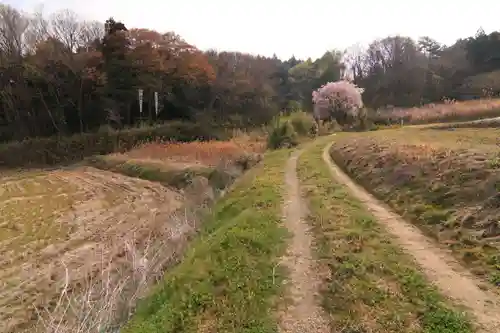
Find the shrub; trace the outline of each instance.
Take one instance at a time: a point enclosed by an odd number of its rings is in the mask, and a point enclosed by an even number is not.
[[[339,125],[335,119],[331,121],[323,123],[319,123],[318,126],[317,134],[320,136],[328,135],[334,132],[338,132],[342,131],[342,127]]]
[[[366,131],[376,130],[377,128],[374,123],[373,119],[374,115],[373,116],[373,111],[367,108],[363,108],[358,111],[358,114],[356,128],[357,130]]]
[[[268,141],[267,146],[271,149],[288,148],[298,145],[298,135],[290,121],[280,122],[278,117],[268,136]]]
[[[290,116],[290,120],[291,124],[299,136],[313,136],[316,131],[316,125],[311,115],[307,113],[303,112],[295,112]]]
[[[302,107],[301,103],[298,101],[292,100],[288,102],[286,108],[289,114],[290,113],[300,112]]]

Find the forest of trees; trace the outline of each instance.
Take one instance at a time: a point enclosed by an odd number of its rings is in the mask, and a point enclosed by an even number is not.
[[[500,94],[500,32],[494,32],[488,35],[481,30],[474,36],[459,40],[451,46],[442,45],[428,36],[416,41],[406,37],[396,36],[374,41],[367,49],[351,48],[345,52],[328,51],[319,59],[283,59],[232,52],[201,51],[173,32],[158,32],[140,28],[131,28],[111,18],[104,23],[81,20],[75,12],[63,11],[44,17],[41,13],[27,14],[0,3],[0,141],[20,140],[24,138],[71,134],[96,131],[105,126],[118,128],[178,120],[245,126],[259,125],[267,122],[280,111],[294,108],[311,109],[311,92],[326,83],[348,77],[365,90],[363,98],[367,107],[374,109],[396,106],[406,107],[441,101],[445,98],[460,100]],[[143,113],[139,112],[137,89],[144,90]],[[159,114],[155,113],[154,92],[159,92]]]

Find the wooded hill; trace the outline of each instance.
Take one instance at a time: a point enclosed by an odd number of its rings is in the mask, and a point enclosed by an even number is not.
[[[173,32],[158,32],[146,29],[126,27],[126,23],[111,18],[104,23],[83,21],[75,12],[63,11],[45,17],[39,13],[22,13],[11,7],[0,4],[0,141],[20,140],[25,138],[95,132],[104,126],[123,128],[145,123],[152,124],[174,120],[239,127],[257,126],[267,122],[282,109],[311,109],[311,91],[326,83],[350,75],[359,86],[365,88],[364,101],[367,106],[376,109],[391,106],[406,107],[441,101],[445,98],[458,99],[494,95],[500,93],[500,32],[488,35],[481,31],[476,36],[459,40],[454,45],[444,46],[427,36],[416,41],[406,37],[397,36],[375,41],[366,49],[351,49],[346,52],[328,51],[317,60],[283,59],[233,52],[201,51]],[[144,89],[143,113],[138,112],[137,89]],[[154,91],[159,93],[159,113],[155,114]]]

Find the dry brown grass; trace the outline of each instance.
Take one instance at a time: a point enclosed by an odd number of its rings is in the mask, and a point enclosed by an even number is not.
[[[12,178],[3,181],[0,197],[0,259],[2,270],[0,277],[2,282],[0,308],[1,332],[8,332],[28,327],[42,307],[54,307],[54,297],[60,292],[67,269],[71,282],[69,288],[76,291],[88,276],[98,274],[103,262],[120,263],[120,253],[115,251],[127,240],[142,241],[159,225],[164,222],[166,216],[182,206],[182,197],[175,192],[156,184],[90,168],[77,168],[69,170],[27,173],[16,179]]]
[[[38,333],[63,333],[116,332],[132,315],[140,298],[144,297],[152,286],[162,280],[165,269],[177,261],[185,250],[190,236],[198,229],[198,221],[199,217],[194,211],[179,210],[167,216],[163,223],[150,230],[146,238],[134,239],[132,234],[116,243],[113,248],[99,247],[94,249],[94,253],[107,253],[107,256],[97,257],[95,261],[88,260],[85,266],[80,268],[81,272],[86,278],[79,281],[74,280],[75,272],[65,267],[65,274],[59,294],[54,300],[52,308],[45,308],[36,311],[39,320],[34,329]],[[77,282],[79,287],[77,292],[73,292],[73,285]],[[92,266],[98,266],[97,270]]]
[[[482,99],[477,100],[458,102],[449,101],[445,103],[437,104],[431,104],[420,107],[408,108],[398,108],[390,110],[383,110],[378,113],[376,117],[377,121],[393,123],[399,124],[402,120],[406,124],[418,124],[438,122],[445,122],[460,121],[475,120],[483,118],[500,117],[500,99]]]
[[[160,161],[169,164],[174,164],[197,165],[216,166],[223,162],[232,162],[245,155],[262,153],[265,149],[265,141],[258,140],[251,137],[246,137],[241,135],[230,141],[213,141],[180,143],[151,143],[140,146],[124,154],[113,154],[109,157],[118,157],[124,159],[131,159],[156,161]]]
[[[375,194],[441,242],[448,245],[475,273],[486,276],[494,284],[500,284],[500,257],[497,252],[500,247],[500,197],[498,193],[500,186],[499,131],[494,129],[458,129],[451,131],[405,128],[398,130],[391,130],[368,133],[361,135],[341,135],[331,150],[332,157],[351,175]]]

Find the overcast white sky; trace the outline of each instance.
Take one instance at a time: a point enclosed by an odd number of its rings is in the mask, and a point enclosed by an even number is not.
[[[275,53],[281,58],[288,58],[293,54],[298,58],[317,57],[330,49],[344,49],[356,43],[367,43],[376,38],[399,34],[416,38],[426,34],[446,44],[451,44],[458,38],[473,35],[481,26],[488,33],[494,30],[500,30],[500,0],[455,1],[447,0],[426,0],[410,1],[388,0],[356,0],[352,1],[314,0],[256,0],[246,1],[224,0],[78,0],[3,0],[1,1],[30,12],[39,4],[44,4],[44,12],[49,13],[61,9],[72,9],[86,19],[105,20],[111,16],[123,22],[128,28],[139,27],[154,29],[161,32],[174,31],[191,43],[202,49],[211,48],[268,55]]]

